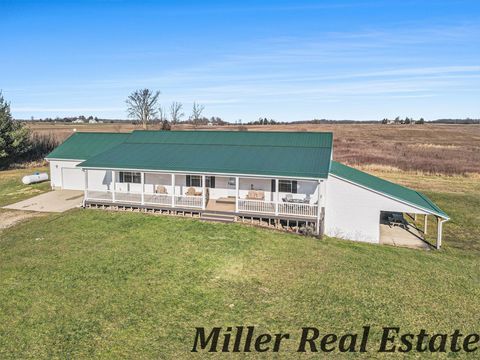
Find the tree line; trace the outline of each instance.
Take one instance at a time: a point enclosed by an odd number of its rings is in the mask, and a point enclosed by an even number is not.
[[[194,126],[203,125],[210,123],[214,125],[224,125],[228,123],[217,117],[206,118],[203,114],[205,106],[196,102],[193,103],[191,114],[186,120],[182,120],[185,118],[184,107],[182,103],[174,101],[166,108],[159,103],[160,91],[153,91],[149,89],[140,89],[131,93],[126,100],[128,117],[133,119],[142,125],[145,130],[149,123],[161,123],[161,130],[170,130],[172,125],[187,123],[193,124]]]

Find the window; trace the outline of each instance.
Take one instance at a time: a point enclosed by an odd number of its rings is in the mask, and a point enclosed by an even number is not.
[[[202,187],[202,176],[192,175],[187,175],[186,178],[186,186],[198,187]],[[209,188],[215,188],[215,177],[213,176],[206,176],[205,179],[205,186]]]
[[[279,180],[279,192],[292,193],[297,193],[297,181],[283,180]]]
[[[122,183],[141,183],[141,173],[139,172],[126,172],[120,171],[119,174],[119,182]]]
[[[186,178],[186,186],[201,187],[202,185],[202,178],[201,176],[191,175],[187,175]]]
[[[211,188],[215,188],[215,177],[213,176],[206,176],[205,180],[206,186],[206,187]]]

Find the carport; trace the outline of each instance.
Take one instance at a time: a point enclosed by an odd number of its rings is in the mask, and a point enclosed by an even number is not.
[[[330,235],[347,234],[349,239],[354,238],[359,240],[377,243],[387,243],[399,246],[403,244],[424,248],[427,241],[431,247],[440,249],[442,242],[443,223],[449,219],[448,215],[444,212],[423,193],[374,176],[336,162],[332,161],[331,177],[327,183],[328,190],[326,214],[326,222]],[[398,214],[389,220],[387,215]]]
[[[380,243],[395,246],[425,249],[429,249],[434,248],[438,249],[441,247],[443,228],[443,223],[447,220],[437,216],[425,213],[417,214],[382,211],[380,215]],[[429,225],[429,216],[434,219]],[[428,236],[433,235],[436,231],[436,237]]]

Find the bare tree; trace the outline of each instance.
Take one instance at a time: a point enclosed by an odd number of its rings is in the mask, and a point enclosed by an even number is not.
[[[172,124],[175,124],[180,121],[183,116],[185,115],[182,111],[183,107],[182,103],[176,102],[172,102],[171,106],[170,107],[170,113]]]
[[[191,118],[195,126],[198,125],[199,121],[201,118],[202,113],[205,107],[203,106],[205,105],[196,104],[198,103],[194,102],[193,105]]]
[[[149,89],[141,89],[135,91],[128,97],[126,101],[128,108],[127,107],[128,116],[137,120],[142,123],[143,128],[146,129],[147,127],[147,123],[155,118],[157,114],[157,110],[156,107],[160,91],[153,92]]]
[[[168,121],[167,114],[167,113],[164,107],[162,106],[160,106],[158,110],[158,118],[160,121],[161,122]]]

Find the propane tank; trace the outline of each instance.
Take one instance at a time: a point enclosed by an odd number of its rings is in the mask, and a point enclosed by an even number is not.
[[[26,185],[40,182],[48,180],[48,174],[46,173],[40,173],[36,172],[35,174],[31,175],[24,176],[22,179],[23,184],[27,184]]]

